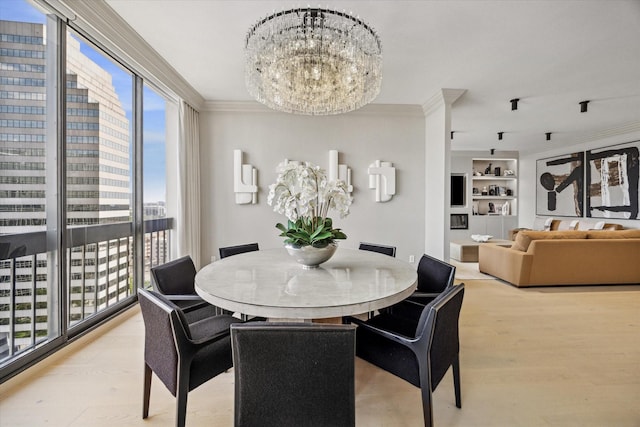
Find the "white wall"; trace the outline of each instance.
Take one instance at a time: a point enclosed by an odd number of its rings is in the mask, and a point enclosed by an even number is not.
[[[536,215],[536,160],[574,152],[607,147],[612,145],[626,143],[640,139],[640,132],[636,132],[623,135],[618,135],[591,141],[580,144],[553,149],[546,151],[533,154],[520,154],[520,177],[519,184],[521,196],[519,202],[520,203],[519,226],[530,228],[533,226]],[[606,222],[622,224],[625,228],[640,228],[640,220],[621,220],[611,219]],[[596,221],[599,219],[591,218],[583,218],[588,221]]]
[[[339,242],[342,247],[355,248],[363,241],[397,246],[397,257],[406,260],[413,254],[417,261],[424,251],[425,219],[424,176],[425,129],[423,112],[419,106],[368,106],[356,112],[334,116],[312,117],[278,113],[259,108],[247,109],[219,106],[200,113],[201,127],[202,259],[207,262],[214,256],[218,257],[218,247],[253,242],[258,242],[261,248],[280,247],[282,243],[274,224],[287,220],[284,216],[276,214],[267,203],[268,186],[276,179],[275,168],[284,158],[311,162],[327,169],[330,149],[339,150],[339,162],[351,167],[354,202],[349,216],[341,220],[337,214],[332,215],[335,226],[343,229],[349,239]],[[242,149],[245,162],[258,169],[259,196],[257,205],[236,205],[233,190],[233,149]],[[376,160],[391,161],[396,169],[397,193],[389,203],[375,203],[373,190],[368,190],[367,167]]]

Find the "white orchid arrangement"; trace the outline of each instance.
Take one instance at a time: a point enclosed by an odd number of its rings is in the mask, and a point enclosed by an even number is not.
[[[276,226],[282,232],[279,236],[286,237],[285,243],[300,246],[311,245],[317,247],[323,247],[337,239],[346,239],[346,235],[339,229],[333,229],[332,219],[327,216],[330,209],[338,211],[342,219],[348,215],[352,199],[347,190],[346,183],[341,180],[329,181],[324,169],[307,162],[284,161],[277,166],[278,176],[275,183],[269,186],[268,204],[273,206],[275,212],[285,215],[288,219],[287,227],[279,222]]]

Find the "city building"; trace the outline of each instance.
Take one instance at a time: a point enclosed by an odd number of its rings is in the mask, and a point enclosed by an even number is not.
[[[66,111],[66,188],[67,224],[70,231],[81,227],[129,222],[131,217],[130,128],[129,120],[112,82],[112,76],[81,52],[79,40],[69,34],[67,38]],[[47,181],[54,177],[47,173],[48,156],[52,157],[55,146],[47,141],[46,89],[47,63],[44,25],[11,21],[0,21],[0,56],[2,60],[0,71],[0,163],[0,235],[15,235],[44,232],[46,228],[47,191],[53,191]],[[4,309],[0,311],[0,336],[12,334],[16,352],[33,344],[34,337],[47,337],[50,317],[47,254],[20,257],[21,245],[0,260],[0,303]],[[70,250],[69,269],[69,318],[72,324],[89,316],[127,294],[129,290],[130,236],[122,238],[75,247]],[[10,289],[15,280],[15,301],[11,304]]]

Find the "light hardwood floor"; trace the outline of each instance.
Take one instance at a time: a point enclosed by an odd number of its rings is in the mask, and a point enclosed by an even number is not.
[[[531,288],[518,289],[494,280],[465,280],[467,287],[461,315],[461,353],[462,409],[455,408],[452,380],[450,371],[434,393],[434,417],[436,426],[563,426],[640,426],[640,286]],[[47,362],[35,367],[0,386],[0,426],[174,426],[174,399],[155,377],[151,397],[150,418],[141,420],[143,328],[141,316],[137,307],[107,327],[71,345]],[[356,418],[358,426],[422,426],[419,389],[358,359],[356,365]],[[233,375],[231,371],[219,376],[189,394],[187,426],[233,426]]]

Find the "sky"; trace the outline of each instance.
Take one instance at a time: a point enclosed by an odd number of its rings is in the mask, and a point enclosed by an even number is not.
[[[165,201],[166,176],[165,133],[165,99],[148,86],[144,84],[143,95],[143,163],[144,202]],[[102,68],[111,74],[114,87],[132,127],[132,77],[130,73],[90,46],[80,38],[76,37],[80,42],[81,52]],[[37,23],[45,24],[45,15],[30,4],[24,0],[0,0],[0,19],[4,20]]]

